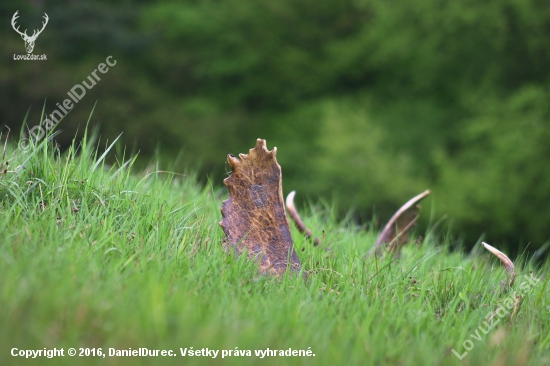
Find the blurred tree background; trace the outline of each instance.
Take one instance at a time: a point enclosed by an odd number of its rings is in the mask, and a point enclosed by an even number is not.
[[[483,232],[489,242],[519,248],[529,244],[531,249],[541,247],[550,237],[550,3],[536,0],[445,1],[441,0],[299,0],[89,1],[21,1],[1,2],[0,118],[3,124],[18,130],[29,108],[28,127],[38,124],[45,98],[48,115],[76,83],[81,83],[110,54],[117,62],[61,122],[57,139],[62,146],[81,133],[97,100],[90,124],[99,125],[103,142],[125,132],[121,140],[146,160],[157,153],[168,166],[200,168],[202,176],[220,184],[228,169],[225,161],[227,153],[246,153],[258,137],[267,139],[268,147],[278,146],[278,160],[283,168],[285,193],[296,188],[299,197],[315,201],[320,197],[337,201],[342,212],[354,206],[355,218],[364,222],[375,216],[384,222],[407,199],[429,187],[434,194],[424,206],[424,220],[431,214],[435,220],[447,214],[454,230],[471,247]],[[13,61],[13,54],[25,54],[23,42],[9,23],[15,11],[19,9],[21,30],[39,28],[45,11],[50,22],[37,40],[34,54],[47,54],[48,61]]]

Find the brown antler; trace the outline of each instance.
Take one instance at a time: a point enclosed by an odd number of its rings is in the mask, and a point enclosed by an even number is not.
[[[381,249],[383,244],[387,244],[387,250],[396,254],[399,254],[402,246],[408,242],[407,232],[415,225],[418,218],[418,203],[430,194],[430,190],[427,190],[422,193],[414,197],[404,204],[392,217],[379,235],[376,243],[371,250],[369,254],[372,254],[375,250],[378,256],[381,254]]]
[[[302,220],[299,215],[295,207],[294,203],[294,199],[296,192],[292,190],[288,195],[286,199],[286,206],[289,213],[299,231],[304,234],[308,238],[312,238],[312,234],[311,230],[307,228]],[[313,238],[314,246],[316,246],[320,243],[320,239],[316,237]]]
[[[223,218],[220,225],[227,237],[227,243],[238,252],[248,251],[249,258],[259,262],[261,272],[279,275],[285,273],[289,264],[292,270],[299,270],[301,265],[294,250],[290,231],[284,207],[282,192],[282,176],[281,169],[276,160],[276,147],[271,151],[267,150],[265,140],[258,139],[255,148],[250,150],[249,154],[239,154],[239,159],[229,154],[227,159],[232,169],[232,174],[223,181],[229,192],[229,198],[223,202],[221,210]]]
[[[508,285],[512,288],[516,275],[515,271],[515,267],[512,261],[504,253],[500,251],[488,244],[484,242],[482,242],[483,247],[496,256],[502,263],[506,269],[509,278]],[[506,286],[507,282],[505,278],[501,283],[502,286]]]

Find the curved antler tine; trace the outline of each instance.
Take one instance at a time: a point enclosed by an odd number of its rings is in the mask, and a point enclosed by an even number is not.
[[[26,37],[26,29],[24,33],[20,31],[19,30],[19,26],[16,26],[16,21],[19,17],[18,13],[18,9],[14,14],[11,21],[12,27],[16,32],[22,36],[25,35]]]
[[[286,201],[286,206],[288,211],[296,226],[301,233],[305,234],[307,238],[312,238],[312,231],[307,228],[297,212],[294,203],[294,198],[297,191],[293,191],[288,194]],[[315,237],[314,236],[313,240],[316,247],[320,242],[319,238]]]
[[[383,244],[387,244],[389,251],[398,255],[402,245],[406,243],[408,240],[406,236],[411,227],[415,225],[418,218],[418,208],[417,204],[431,193],[430,190],[426,190],[408,201],[393,215],[379,235],[375,244],[369,253],[371,256],[375,250],[377,254],[381,254],[381,249]]]
[[[43,17],[44,19],[44,21],[42,23],[42,28],[39,30],[34,30],[33,36],[31,37],[38,37],[38,35],[40,35],[45,28],[48,23],[49,19],[49,18],[45,12]]]
[[[43,17],[44,19],[42,30],[40,32],[43,30],[48,23],[49,19],[48,15],[45,12]]]
[[[514,282],[516,273],[515,272],[515,267],[512,261],[504,253],[500,251],[485,242],[481,242],[485,249],[486,249],[500,259],[500,260],[506,269],[509,277],[509,286],[512,287]],[[506,285],[506,279],[501,282],[502,285]]]

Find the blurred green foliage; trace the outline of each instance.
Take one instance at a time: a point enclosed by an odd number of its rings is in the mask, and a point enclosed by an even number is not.
[[[90,123],[101,125],[102,137],[112,139],[123,130],[125,143],[146,158],[156,153],[175,166],[198,166],[218,184],[226,173],[225,154],[246,152],[258,137],[267,139],[268,147],[278,146],[278,159],[283,168],[285,190],[298,189],[298,197],[314,199],[320,197],[337,200],[341,210],[354,207],[357,218],[370,219],[373,213],[384,222],[399,205],[428,187],[434,191],[431,216],[436,219],[447,213],[455,230],[472,245],[483,232],[491,242],[539,247],[550,238],[550,73],[550,7],[544,1],[528,0],[451,1],[435,0],[332,0],[326,1],[296,0],[152,1],[58,1],[2,3],[0,9],[5,27],[0,28],[2,40],[0,68],[0,116],[3,123],[17,129],[32,104],[28,125],[37,124],[45,97],[47,113],[66,97],[66,93],[110,54],[118,62],[61,123],[59,142],[65,145],[84,125],[95,102],[100,99]],[[39,26],[45,10],[51,21],[37,40],[34,54],[48,54],[48,62],[13,61],[13,54],[24,54],[23,41],[7,24],[17,9],[23,29]],[[423,216],[428,216],[431,204],[427,201]]]

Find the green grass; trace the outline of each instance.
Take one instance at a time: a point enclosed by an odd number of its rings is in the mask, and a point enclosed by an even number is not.
[[[278,279],[260,276],[254,264],[226,253],[222,247],[223,233],[219,226],[221,202],[228,196],[225,189],[198,186],[194,174],[183,176],[162,172],[155,165],[145,172],[132,171],[132,160],[124,160],[118,151],[119,162],[109,167],[86,138],[81,146],[75,146],[60,156],[46,141],[26,152],[8,152],[10,171],[0,177],[0,365],[99,365],[184,364],[271,365],[290,364],[323,365],[550,365],[549,263],[537,266],[523,256],[518,262],[517,290],[532,270],[540,281],[526,293],[513,320],[508,313],[493,330],[478,341],[470,337],[491,311],[495,311],[510,295],[499,291],[499,284],[505,273],[497,260],[478,248],[469,256],[450,249],[449,241],[428,233],[420,246],[408,244],[401,259],[364,259],[378,233],[333,220],[330,207],[314,206],[301,210],[305,220],[314,232],[327,234],[323,244],[315,248],[292,227],[296,250],[303,265],[303,273]],[[10,355],[11,349],[56,348],[71,348],[131,349],[141,348],[174,350],[178,357],[63,357],[28,360]],[[226,350],[251,350],[252,357],[179,357],[179,348]],[[267,349],[311,349],[316,357],[255,357],[253,351]],[[461,362],[450,349],[464,353],[463,342],[469,338],[475,346]]]

